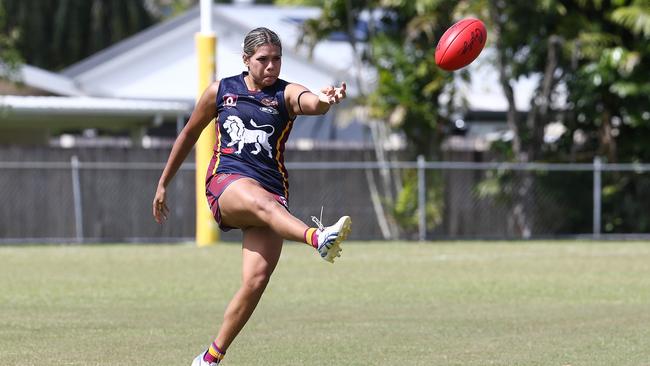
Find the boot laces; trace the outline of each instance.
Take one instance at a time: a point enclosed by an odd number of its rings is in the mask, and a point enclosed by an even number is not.
[[[320,219],[314,216],[311,216],[312,221],[318,226],[319,230],[320,231],[324,231],[325,227],[322,224],[322,220],[323,206],[321,206]]]

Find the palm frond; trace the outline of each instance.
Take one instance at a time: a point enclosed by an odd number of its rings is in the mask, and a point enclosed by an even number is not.
[[[633,33],[637,35],[642,35],[643,37],[650,38],[650,6],[635,5],[619,8],[612,12],[611,16],[611,20],[618,24],[627,28]]]

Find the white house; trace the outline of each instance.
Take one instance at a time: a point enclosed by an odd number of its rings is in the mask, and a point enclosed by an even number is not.
[[[0,87],[0,143],[12,143],[47,144],[50,137],[67,130],[80,130],[89,128],[118,131],[130,131],[133,137],[138,137],[145,127],[159,125],[166,121],[182,121],[191,110],[192,104],[185,101],[164,101],[156,100],[97,97],[80,90],[71,78],[27,65],[23,65],[19,71],[19,78],[22,84],[17,86],[4,82]]]
[[[97,96],[127,98],[147,98],[159,100],[194,100],[197,93],[197,61],[194,37],[200,29],[200,8],[196,7],[182,15],[148,29],[63,70],[61,74],[71,79],[84,92]],[[304,20],[318,16],[320,9],[311,7],[284,7],[257,5],[230,5],[214,4],[214,31],[217,37],[217,78],[238,74],[245,70],[242,60],[242,45],[245,34],[255,27],[264,26],[276,31],[283,42],[283,64],[281,78],[302,84],[313,89],[352,78],[350,47],[344,42],[325,42],[317,47],[313,60],[307,60],[306,50],[298,50],[294,47],[299,36],[297,26]],[[349,85],[351,94],[355,93],[355,85]]]

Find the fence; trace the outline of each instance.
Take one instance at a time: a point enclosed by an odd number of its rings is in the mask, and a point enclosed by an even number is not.
[[[606,235],[641,235],[650,233],[650,216],[645,208],[650,201],[650,164],[603,164],[597,159],[591,164],[530,164],[451,162],[428,162],[421,158],[416,161],[393,161],[382,163],[367,161],[295,161],[286,163],[290,173],[290,206],[293,214],[307,223],[324,206],[324,223],[332,222],[341,215],[350,215],[353,220],[352,240],[396,239],[416,240],[469,239],[559,238],[582,236],[596,238]],[[85,161],[76,155],[70,156],[68,161],[8,161],[0,161],[0,242],[111,242],[192,240],[195,226],[194,164],[184,164],[168,189],[171,210],[170,220],[164,225],[156,225],[151,218],[151,203],[156,182],[163,167],[162,163],[131,161],[139,155],[125,152],[112,157],[121,161]],[[164,161],[167,151],[145,157],[151,161]],[[239,232],[223,233],[222,240],[239,240]]]

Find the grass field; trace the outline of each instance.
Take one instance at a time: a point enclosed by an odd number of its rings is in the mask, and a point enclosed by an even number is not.
[[[634,242],[583,243],[579,242],[481,243],[348,243],[339,262],[330,266],[305,246],[286,243],[281,262],[257,311],[228,352],[225,365],[573,365],[650,365],[650,243]],[[239,285],[240,247],[232,243],[201,249],[188,245],[0,246],[0,365],[189,365],[193,357],[212,340],[227,302]]]

